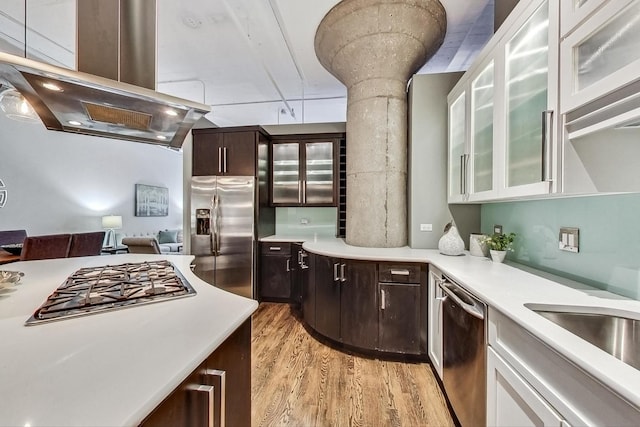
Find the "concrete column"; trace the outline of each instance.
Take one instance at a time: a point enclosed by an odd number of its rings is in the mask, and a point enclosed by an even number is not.
[[[343,0],[324,17],[317,30],[315,38],[316,55],[324,67],[348,87],[347,119],[347,244],[368,247],[399,247],[407,244],[407,105],[406,88],[409,77],[423,65],[442,43],[446,30],[446,13],[438,0]]]

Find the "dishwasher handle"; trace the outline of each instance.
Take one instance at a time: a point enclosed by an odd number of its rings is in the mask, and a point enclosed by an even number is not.
[[[446,296],[450,298],[459,306],[466,312],[475,317],[479,319],[484,320],[484,311],[478,308],[477,304],[469,304],[465,302],[457,295],[453,292],[452,288],[462,289],[455,285],[450,282],[444,281],[440,283],[439,282],[439,286],[445,294]]]

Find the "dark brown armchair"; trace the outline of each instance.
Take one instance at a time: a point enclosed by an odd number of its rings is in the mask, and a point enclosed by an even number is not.
[[[98,232],[76,233],[71,235],[71,239],[68,257],[95,256],[101,254],[105,233],[103,230]]]
[[[25,237],[20,259],[23,261],[30,260],[37,260],[59,258],[63,258],[67,257],[71,241],[71,234],[58,234],[54,235],[31,236],[26,238]]]

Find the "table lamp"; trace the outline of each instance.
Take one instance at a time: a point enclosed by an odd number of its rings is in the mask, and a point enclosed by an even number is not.
[[[108,247],[110,246],[114,248],[117,246],[117,242],[114,230],[122,228],[122,216],[116,215],[108,215],[102,217],[102,225],[103,229],[107,229],[106,242]],[[111,241],[114,243],[111,246]]]

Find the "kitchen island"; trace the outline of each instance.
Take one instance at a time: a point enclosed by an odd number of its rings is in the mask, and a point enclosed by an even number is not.
[[[197,278],[189,268],[192,256],[127,254],[118,255],[21,262],[3,266],[4,270],[21,271],[26,274],[17,285],[0,290],[0,421],[0,425],[137,426],[229,337],[248,320],[257,307],[257,302],[218,289]],[[56,288],[71,274],[81,268],[161,259],[170,260],[197,293],[193,296],[115,310],[28,326],[24,323]],[[226,378],[228,384],[234,378]]]

